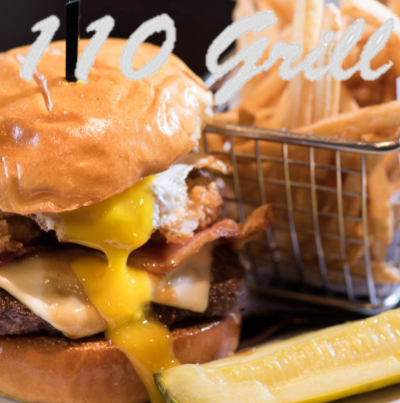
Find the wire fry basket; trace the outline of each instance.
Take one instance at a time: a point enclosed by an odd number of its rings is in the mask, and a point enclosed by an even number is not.
[[[400,266],[400,231],[394,231],[392,243],[383,249],[385,255],[381,262],[374,262],[371,257],[372,237],[368,222],[370,205],[368,199],[369,159],[379,159],[388,154],[400,152],[399,137],[380,143],[360,142],[285,132],[221,123],[214,123],[204,130],[203,139],[205,152],[230,162],[234,170],[229,179],[223,178],[225,185],[217,178],[227,207],[224,214],[242,221],[258,206],[268,203],[273,205],[277,220],[263,236],[249,244],[246,252],[251,266],[250,283],[252,290],[270,295],[334,306],[369,315],[376,314],[394,307],[400,302],[400,280],[382,281],[380,274],[381,270],[398,271]],[[349,189],[345,182],[349,177],[355,185]],[[352,214],[348,212],[350,206],[358,206],[357,212]],[[270,154],[264,150],[274,150]],[[352,161],[352,166],[348,166],[348,161]]]

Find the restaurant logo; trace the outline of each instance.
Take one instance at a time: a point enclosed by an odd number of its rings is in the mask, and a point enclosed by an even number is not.
[[[387,20],[370,38],[364,48],[359,61],[354,67],[345,70],[341,67],[343,61],[360,40],[367,24],[363,18],[356,20],[335,45],[329,64],[315,69],[316,62],[325,55],[329,46],[335,38],[335,34],[332,30],[325,33],[322,43],[314,48],[300,63],[292,67],[297,58],[304,52],[299,42],[289,44],[283,41],[276,43],[270,52],[269,59],[260,65],[256,65],[271,41],[267,36],[260,37],[221,65],[219,62],[220,56],[239,38],[249,32],[260,33],[273,26],[278,21],[273,11],[264,11],[244,18],[231,24],[215,39],[209,48],[206,57],[206,65],[210,72],[218,77],[224,76],[240,66],[237,72],[215,93],[215,105],[222,105],[236,94],[247,81],[263,71],[268,71],[279,59],[283,60],[279,68],[279,76],[288,82],[302,71],[307,80],[312,81],[321,80],[329,71],[337,81],[347,80],[359,71],[363,79],[370,81],[375,80],[388,71],[393,65],[392,61],[376,70],[371,70],[371,61],[386,45],[395,27],[394,19]],[[123,74],[130,80],[141,80],[155,74],[165,63],[173,51],[176,39],[176,30],[174,22],[166,13],[146,21],[132,34],[125,45],[120,58],[120,67]],[[116,21],[110,16],[106,16],[88,25],[87,32],[96,32],[79,59],[75,71],[76,78],[87,83],[88,75],[98,53],[114,27]],[[22,62],[21,77],[27,81],[32,81],[34,73],[43,53],[51,42],[60,25],[60,20],[54,15],[33,25],[32,31],[41,33]],[[142,43],[151,35],[165,31],[166,39],[157,55],[143,67],[137,70],[132,68],[132,61],[136,52]]]

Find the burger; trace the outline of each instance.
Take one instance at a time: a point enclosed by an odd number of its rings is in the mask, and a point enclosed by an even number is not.
[[[20,78],[21,63],[30,48],[22,47],[0,55],[0,394],[20,401],[43,403],[140,403],[161,401],[152,378],[153,372],[184,363],[202,363],[226,356],[237,348],[241,322],[240,311],[246,302],[245,271],[236,250],[267,228],[270,215],[269,206],[263,206],[253,212],[245,223],[239,224],[229,218],[220,218],[223,201],[212,172],[229,174],[230,168],[222,162],[193,150],[198,146],[202,130],[212,114],[213,98],[202,82],[182,61],[172,55],[157,73],[143,81],[129,81],[118,68],[124,41],[109,38],[98,55],[89,76],[89,84],[68,82],[64,79],[65,43],[57,42],[49,46],[38,65],[33,82],[29,83]],[[160,50],[155,45],[142,44],[132,64],[137,69],[149,62]],[[79,47],[81,53],[89,42],[82,40]]]

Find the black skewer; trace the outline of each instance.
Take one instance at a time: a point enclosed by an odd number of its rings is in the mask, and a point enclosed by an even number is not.
[[[77,65],[78,57],[79,30],[80,22],[80,0],[71,0],[66,5],[66,79],[71,82],[77,82],[77,78],[75,76],[75,70]]]

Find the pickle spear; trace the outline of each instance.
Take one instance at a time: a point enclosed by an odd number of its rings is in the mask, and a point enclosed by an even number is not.
[[[400,382],[400,310],[398,309],[364,320],[345,324],[300,336],[286,341],[266,346],[203,365],[184,365],[154,374],[156,383],[166,402],[173,403],[322,403],[353,395],[367,392]]]

